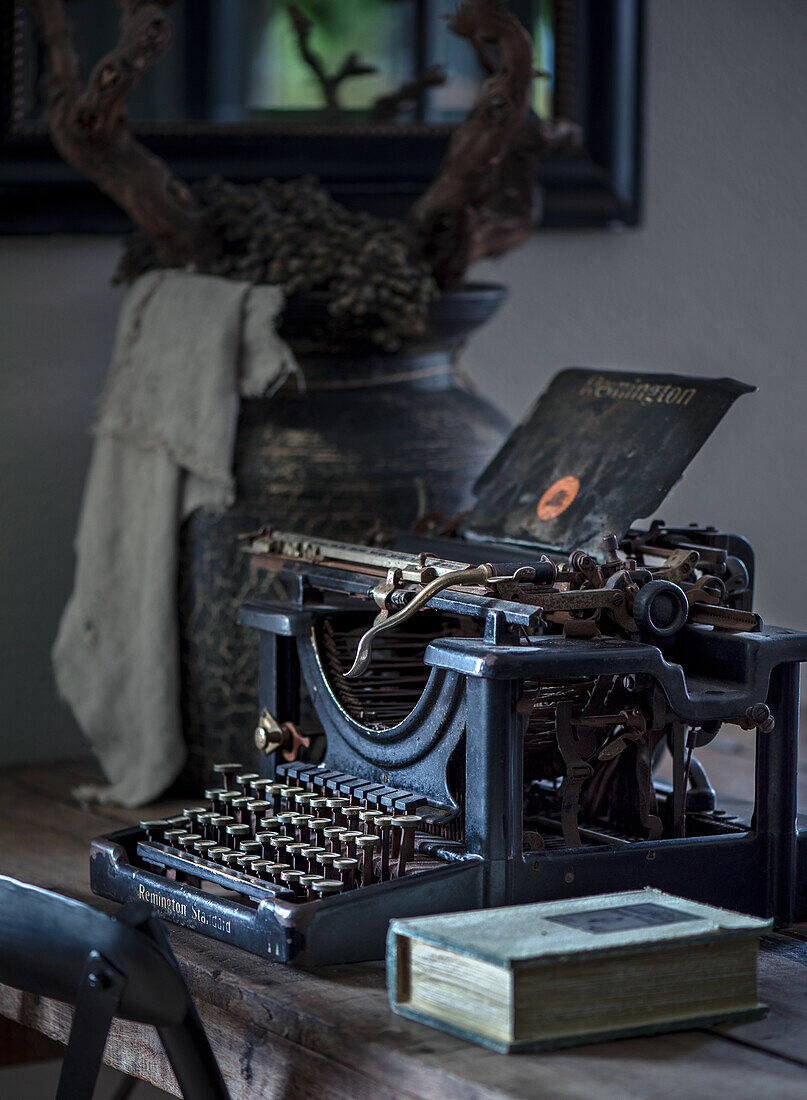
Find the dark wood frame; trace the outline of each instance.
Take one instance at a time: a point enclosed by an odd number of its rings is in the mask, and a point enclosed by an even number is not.
[[[640,216],[644,0],[564,0],[562,7],[569,31],[557,45],[566,52],[562,68],[568,76],[555,84],[555,114],[570,117],[582,125],[583,145],[577,154],[547,159],[541,171],[545,190],[545,228],[605,227],[612,224],[635,225]],[[383,214],[400,215],[433,178],[452,128],[426,125],[277,128],[244,124],[185,123],[137,127],[137,134],[187,181],[218,173],[239,182],[269,177],[291,178],[312,172],[346,205],[369,208]],[[21,62],[16,40],[15,0],[0,0],[0,233],[118,233],[128,228],[128,220],[108,198],[61,160],[41,126],[15,124],[14,109]],[[512,0],[522,17],[529,15],[531,0]]]

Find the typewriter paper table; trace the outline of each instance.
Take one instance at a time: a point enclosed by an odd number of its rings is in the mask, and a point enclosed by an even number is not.
[[[768,1018],[748,1025],[613,1042],[539,1055],[500,1055],[394,1016],[388,1006],[382,964],[358,964],[306,972],[260,960],[220,943],[169,925],[168,932],[233,1097],[368,1100],[439,1098],[626,1098],[711,1096],[801,1098],[807,1095],[807,924],[766,938],[760,962],[761,998],[772,1006]],[[82,810],[70,800],[69,789],[88,776],[73,768],[8,770],[0,780],[0,871],[62,892],[109,911],[115,907],[89,893],[88,848],[91,837],[138,820],[138,811]],[[155,1033],[150,1029],[116,1021],[104,1054],[108,1063],[176,1094],[173,1078]],[[0,985],[0,1015],[65,1042],[69,1030],[71,1010],[56,1002],[38,999]],[[718,777],[728,786],[738,759],[726,754]],[[0,1038],[0,1051],[9,1047],[9,1036]],[[155,812],[166,813],[174,807],[164,803]]]

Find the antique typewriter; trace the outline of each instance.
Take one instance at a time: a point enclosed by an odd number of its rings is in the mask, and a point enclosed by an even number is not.
[[[807,658],[807,634],[764,625],[752,609],[754,554],[744,538],[708,527],[634,526],[635,517],[650,516],[735,399],[752,388],[733,381],[569,369],[558,375],[476,484],[477,505],[455,530],[433,517],[419,533],[379,532],[363,546],[267,528],[243,540],[254,568],[282,583],[286,598],[243,606],[240,621],[260,639],[260,705],[251,764],[221,762],[202,798],[179,815],[95,840],[90,858],[93,890],[114,900],[146,899],[166,918],[273,959],[320,964],[382,958],[388,921],[397,917],[651,886],[789,923],[806,914],[805,842],[795,820],[799,662]],[[715,792],[697,755],[729,723],[756,738],[755,803],[730,803]]]

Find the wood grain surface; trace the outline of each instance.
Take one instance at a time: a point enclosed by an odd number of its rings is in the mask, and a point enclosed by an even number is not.
[[[495,1098],[681,1098],[710,1096],[800,1098],[807,1096],[807,924],[765,937],[760,959],[760,991],[772,1012],[764,1019],[750,1024],[619,1041],[542,1054],[503,1056],[393,1015],[389,1009],[382,963],[361,964],[304,971],[268,962],[192,932],[168,925],[172,943],[234,1100],[253,1098],[382,1100],[386,1098],[488,1100]],[[116,905],[93,896],[89,889],[88,848],[91,837],[138,820],[145,812],[76,805],[71,789],[89,776],[76,766],[11,770],[0,779],[0,871],[114,911]],[[176,1094],[176,1085],[154,1030],[118,1020],[110,1034],[104,1061]],[[69,1034],[71,1009],[0,985],[0,1014],[63,1043]],[[175,802],[150,806],[146,816],[153,817],[182,808]],[[732,766],[752,742],[740,740]]]

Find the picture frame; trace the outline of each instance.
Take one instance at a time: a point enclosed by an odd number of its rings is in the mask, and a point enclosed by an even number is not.
[[[540,170],[544,193],[543,228],[575,228],[637,225],[641,211],[641,149],[645,0],[556,0],[556,17],[565,27],[557,45],[553,114],[579,123],[583,138],[575,152],[545,157]],[[217,174],[237,182],[316,175],[330,192],[349,207],[369,209],[384,216],[400,216],[431,181],[443,157],[453,126],[439,124],[273,126],[260,123],[185,122],[139,124],[133,127],[139,138],[187,182]],[[122,233],[131,225],[115,204],[59,157],[43,123],[22,120],[19,97],[32,80],[30,53],[20,42],[22,0],[0,0],[0,232],[4,234],[83,233]],[[534,0],[512,0],[512,6],[529,26]],[[195,0],[194,24],[200,14],[208,0]]]

